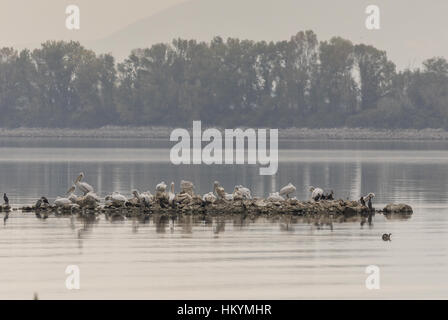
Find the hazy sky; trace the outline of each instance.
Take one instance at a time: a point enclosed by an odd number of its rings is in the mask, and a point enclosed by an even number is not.
[[[367,43],[387,51],[389,56],[400,68],[417,67],[425,59],[435,56],[448,56],[448,21],[446,17],[448,10],[448,0],[265,0],[0,0],[0,47],[13,46],[18,49],[38,47],[45,40],[78,40],[85,46],[99,53],[111,52],[118,60],[124,59],[133,48],[147,47],[158,42],[169,42],[176,37],[189,38],[208,41],[218,34],[225,38],[229,36],[257,40],[285,40],[300,30],[312,29],[317,33],[319,40],[326,40],[334,36],[341,36],[357,43]],[[65,10],[69,4],[79,5],[81,13],[81,31],[68,31],[65,26],[66,15]],[[366,7],[371,4],[377,4],[381,9],[381,30],[372,31],[365,28]]]
[[[185,0],[127,0],[123,1],[115,0],[0,0],[0,46],[25,45],[29,43],[38,43],[50,39],[66,39],[89,40],[105,37],[135,21],[151,15],[169,7],[187,1]],[[81,31],[68,31],[65,27],[65,7],[70,4],[75,4],[79,6],[81,11]]]

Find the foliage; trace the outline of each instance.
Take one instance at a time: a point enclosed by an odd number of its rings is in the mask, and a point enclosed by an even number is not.
[[[270,127],[338,127],[343,126],[385,128],[448,128],[448,61],[440,56],[426,60],[421,69],[397,72],[394,63],[388,60],[386,52],[364,44],[354,45],[348,40],[337,37],[320,43],[312,30],[296,33],[289,41],[271,42],[215,38],[209,43],[192,40],[175,39],[171,44],[157,44],[147,48],[133,50],[126,60],[117,65],[111,55],[98,55],[75,42],[49,41],[33,51],[25,50],[19,52],[11,48],[0,49],[0,127],[50,127],[73,128],[98,127],[110,124],[119,125],[148,125],[191,126],[192,120],[202,120],[205,125],[226,127],[247,126]]]

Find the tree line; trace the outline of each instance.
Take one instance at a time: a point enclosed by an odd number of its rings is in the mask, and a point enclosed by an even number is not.
[[[160,125],[190,127],[193,120],[201,120],[205,125],[227,127],[247,126],[252,127],[314,127],[431,128],[448,128],[448,61],[441,56],[425,60],[422,67],[412,70],[397,71],[394,63],[388,59],[386,52],[366,44],[355,44],[338,36],[326,41],[318,41],[316,34],[310,30],[296,33],[289,41],[268,42],[216,37],[210,42],[176,39],[169,44],[162,43],[146,48],[133,50],[123,62],[119,63],[109,54],[98,55],[76,42],[50,41],[43,43],[39,49],[18,51],[11,48],[0,48],[0,127],[36,127],[89,128],[107,125],[129,125],[133,126]]]

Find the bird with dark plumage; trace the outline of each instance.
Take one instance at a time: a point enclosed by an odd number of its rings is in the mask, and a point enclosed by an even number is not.
[[[6,194],[5,192],[3,198],[6,205],[9,205],[9,199]]]
[[[389,234],[386,233],[382,235],[382,240],[385,241],[391,241],[391,235],[393,234],[389,233]]]
[[[361,205],[366,206],[365,199],[364,201],[364,197],[361,197],[360,200]]]

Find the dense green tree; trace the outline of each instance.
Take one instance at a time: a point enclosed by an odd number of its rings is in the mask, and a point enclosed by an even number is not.
[[[48,41],[32,52],[28,50],[17,51],[12,48],[0,48],[0,127],[30,126],[35,127],[97,127],[105,125],[164,125],[190,127],[193,120],[202,120],[206,126],[234,127],[238,126],[267,127],[333,127],[342,126],[396,128],[448,128],[448,61],[441,56],[426,60],[420,69],[397,72],[385,52],[364,44],[353,45],[350,41],[337,37],[320,43],[313,31],[302,31],[285,41],[273,42],[215,38],[210,42],[176,39],[169,44],[159,43],[148,48],[134,49],[125,60],[117,65],[111,54],[98,55],[76,42]]]

